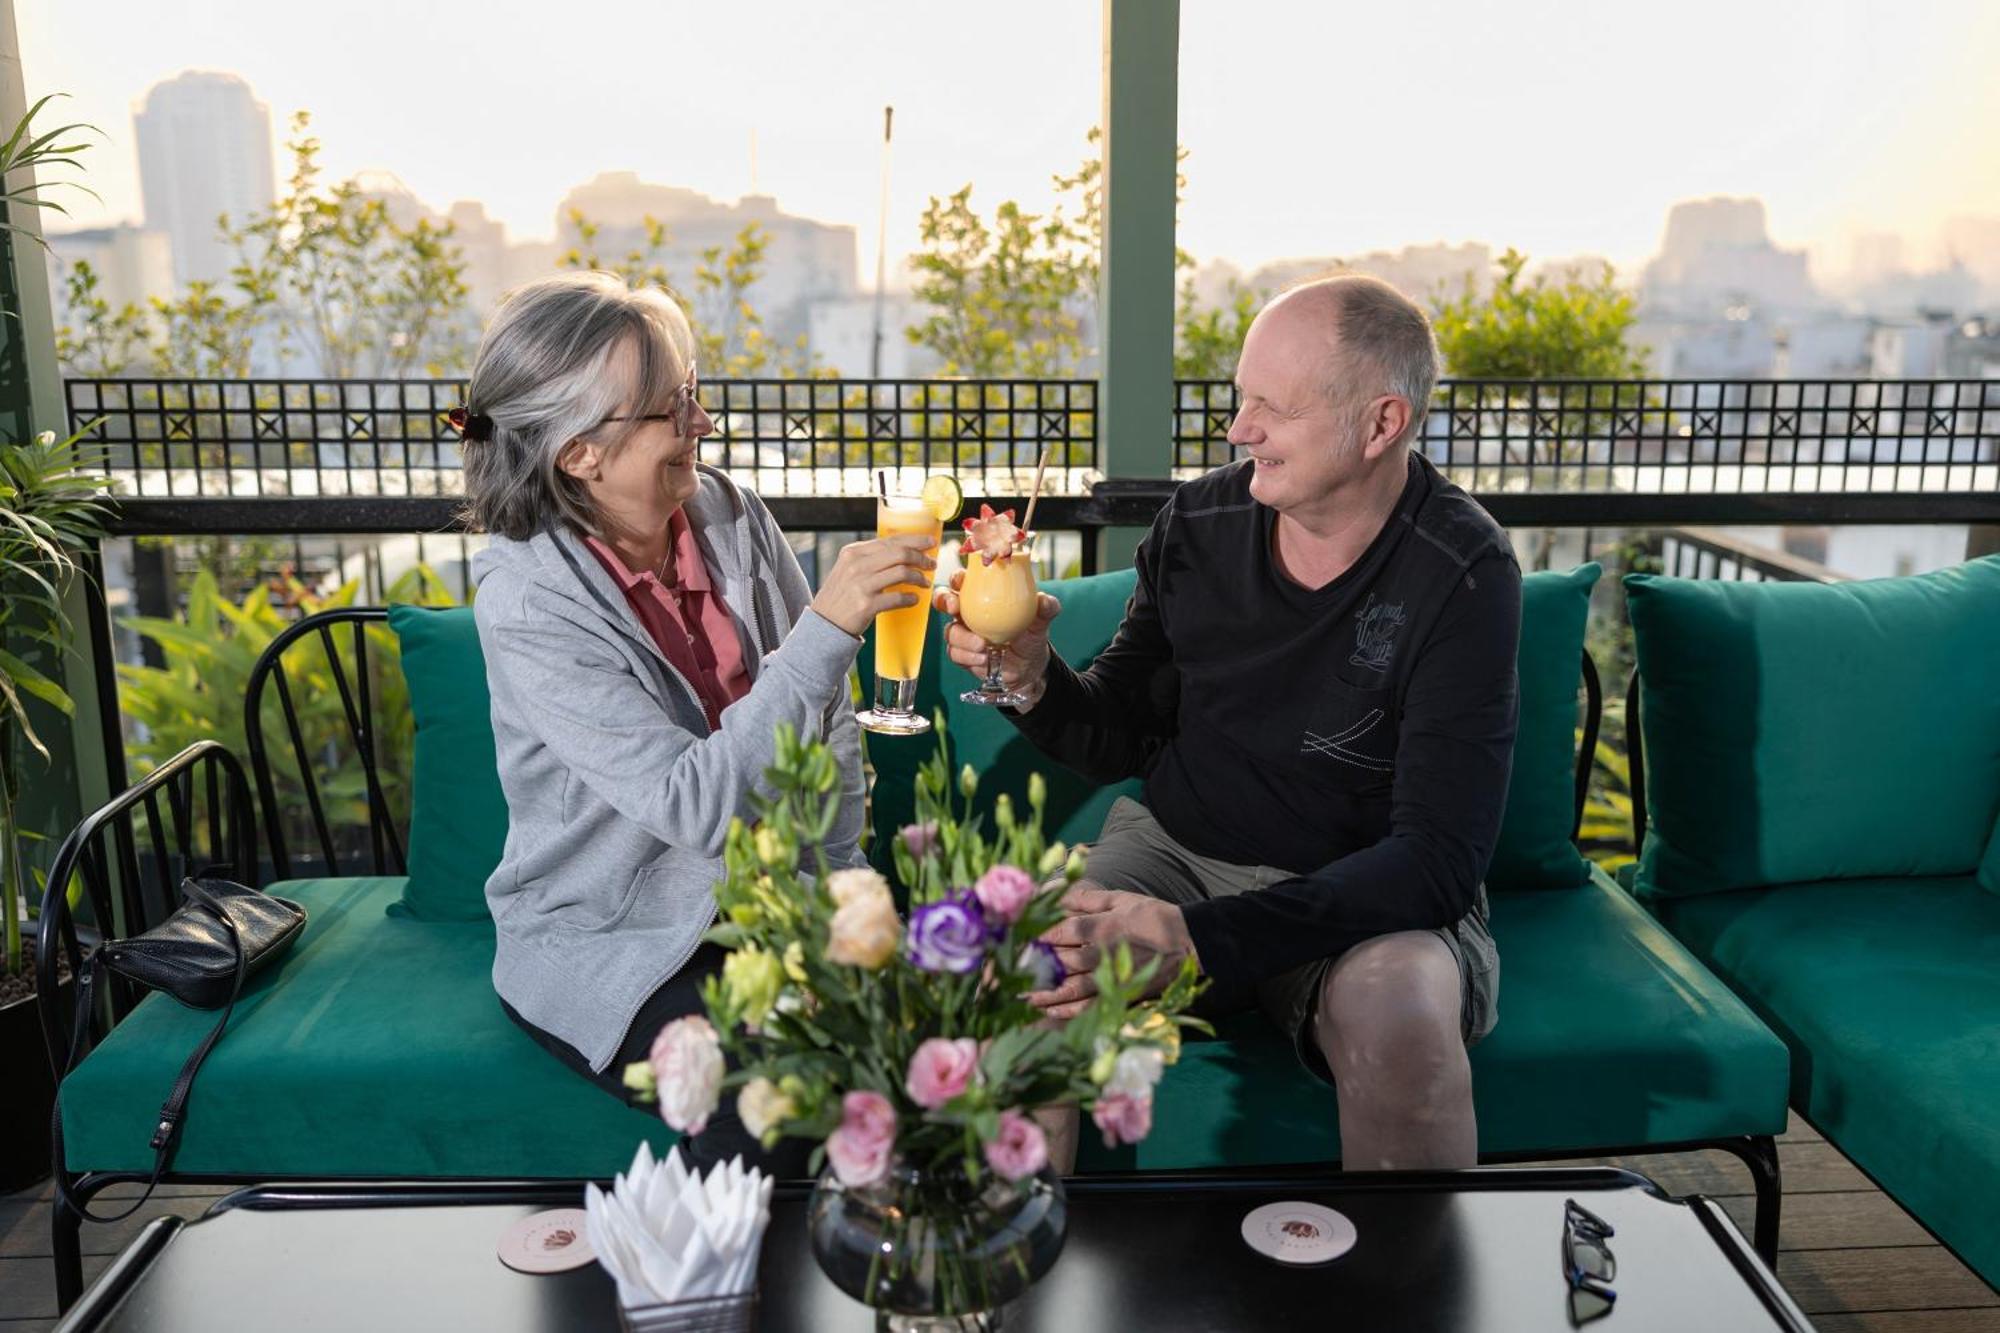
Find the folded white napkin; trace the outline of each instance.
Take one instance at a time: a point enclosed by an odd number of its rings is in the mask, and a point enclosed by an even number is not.
[[[753,1286],[764,1231],[769,1221],[773,1181],[760,1171],[743,1167],[740,1156],[711,1169],[705,1178],[686,1169],[678,1152],[659,1162],[642,1141],[628,1171],[615,1178],[611,1193],[586,1184],[585,1201],[589,1239],[600,1261],[616,1280],[621,1303],[629,1308],[743,1293]]]

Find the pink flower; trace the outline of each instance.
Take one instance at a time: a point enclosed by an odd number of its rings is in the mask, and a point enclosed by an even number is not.
[[[1048,1157],[1046,1140],[1042,1130],[1031,1117],[1015,1110],[1001,1112],[999,1134],[983,1147],[987,1162],[998,1175],[1010,1181],[1017,1181],[1040,1171],[1047,1165]]]
[[[1037,890],[1036,882],[1024,870],[1005,864],[993,867],[975,883],[973,890],[987,914],[996,920],[1010,922],[1016,919]]]
[[[650,1049],[649,1060],[656,1083],[661,1116],[670,1127],[690,1135],[702,1133],[709,1115],[716,1109],[726,1065],[717,1034],[705,1016],[689,1015],[663,1026]]]
[[[937,844],[939,833],[938,826],[934,821],[904,826],[899,832],[904,845],[913,857],[920,860]]]
[[[826,1144],[828,1159],[842,1184],[852,1189],[874,1185],[886,1176],[895,1140],[897,1118],[892,1104],[881,1093],[858,1090],[847,1093],[843,1099],[843,1122],[829,1137]]]
[[[1140,1093],[1110,1092],[1100,1097],[1092,1109],[1092,1119],[1102,1132],[1107,1147],[1115,1147],[1122,1143],[1138,1143],[1150,1133],[1153,1101],[1150,1088]]]
[[[978,1044],[970,1038],[952,1040],[933,1038],[922,1042],[911,1059],[906,1079],[906,1089],[913,1101],[925,1109],[936,1109],[961,1094],[970,1083],[978,1063]]]

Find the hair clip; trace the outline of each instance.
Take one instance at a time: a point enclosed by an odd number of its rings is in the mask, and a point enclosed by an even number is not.
[[[481,443],[491,439],[493,428],[492,418],[483,414],[470,413],[465,406],[461,405],[451,409],[446,415],[446,420],[466,442]]]

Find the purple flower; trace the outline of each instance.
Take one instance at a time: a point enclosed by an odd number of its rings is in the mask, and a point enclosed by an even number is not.
[[[1063,979],[1064,969],[1054,948],[1043,940],[1032,940],[1024,947],[1017,961],[1017,966],[1032,978],[1033,988],[1037,991],[1052,991]]]
[[[939,831],[936,822],[906,825],[899,831],[901,839],[912,857],[920,860],[937,844]]]
[[[914,910],[907,931],[908,956],[915,967],[926,971],[962,974],[979,968],[995,935],[989,926],[977,897],[967,889]]]

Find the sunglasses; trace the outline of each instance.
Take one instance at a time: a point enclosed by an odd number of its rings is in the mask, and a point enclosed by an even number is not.
[[[679,436],[688,436],[694,411],[697,406],[698,377],[692,368],[686,381],[677,392],[672,405],[668,411],[661,413],[615,415],[603,418],[604,423],[631,421],[669,421]]]
[[[1605,1241],[1614,1234],[1614,1227],[1570,1198],[1565,1204],[1562,1256],[1565,1275],[1569,1286],[1569,1308],[1572,1325],[1580,1325],[1608,1314],[1615,1303],[1617,1294],[1609,1285],[1616,1275],[1616,1260]]]

